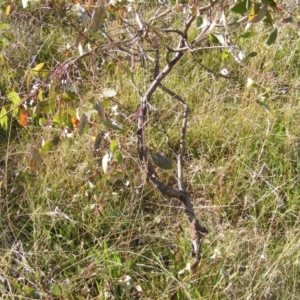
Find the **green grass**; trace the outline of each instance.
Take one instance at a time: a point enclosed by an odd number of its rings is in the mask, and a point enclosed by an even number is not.
[[[112,107],[115,103],[107,103],[106,112],[109,117],[117,119],[128,130],[126,134],[119,134],[110,130],[110,136],[103,141],[99,152],[93,153],[94,138],[103,127],[95,117],[85,133],[68,138],[61,134],[63,126],[39,126],[37,121],[23,129],[15,121],[11,121],[8,132],[0,131],[0,182],[1,186],[0,203],[1,210],[0,229],[0,294],[3,299],[298,299],[300,295],[299,274],[300,254],[299,209],[300,200],[299,183],[299,154],[300,121],[299,90],[289,86],[284,94],[281,88],[287,85],[297,87],[299,71],[298,34],[297,29],[280,24],[279,41],[266,50],[262,45],[266,37],[264,30],[243,46],[248,52],[257,50],[258,54],[247,62],[247,69],[243,69],[231,58],[221,61],[219,50],[205,51],[199,55],[203,64],[216,71],[226,68],[235,76],[240,76],[238,81],[217,78],[194,63],[192,56],[187,54],[164,83],[185,99],[190,106],[184,180],[201,224],[208,228],[209,233],[202,241],[203,258],[195,272],[178,275],[190,259],[190,250],[188,227],[183,208],[176,200],[166,199],[146,183],[140,172],[136,148],[134,115],[139,99],[126,79],[119,81],[115,63],[106,68],[101,59],[108,58],[99,53],[94,59],[86,59],[70,69],[69,75],[81,90],[81,98],[56,107],[54,115],[61,116],[62,111],[79,109],[80,114],[93,108],[93,99],[98,97],[103,87],[117,88],[116,100],[128,110],[118,107],[119,114],[115,116]],[[34,17],[8,18],[15,38],[5,48],[6,63],[0,83],[1,96],[14,89],[22,95],[29,94],[23,76],[12,72],[17,66],[26,69],[44,61],[52,69],[64,56],[65,44],[77,35],[63,23],[58,27],[51,12],[35,12]],[[160,91],[154,94],[152,105],[160,109],[149,112],[149,122],[159,121],[155,127],[147,127],[148,149],[164,153],[175,161],[176,153],[166,145],[166,133],[174,150],[178,147],[178,133],[181,127],[181,107]],[[35,169],[28,168],[31,147],[41,148],[44,141],[52,140],[57,135],[61,136],[59,144],[42,154],[43,163]],[[102,159],[112,140],[116,140],[123,156],[122,163],[111,162],[108,174],[102,171]],[[135,75],[136,84],[146,87],[152,70],[150,65],[147,70],[137,69]],[[269,113],[255,101],[264,88],[270,88]],[[176,186],[176,169],[169,171],[157,170],[163,181]],[[248,76],[262,87],[257,91],[246,87]],[[25,30],[34,19],[35,23],[30,32]],[[44,18],[48,20],[47,26],[42,26]],[[31,56],[38,53],[33,61]]]

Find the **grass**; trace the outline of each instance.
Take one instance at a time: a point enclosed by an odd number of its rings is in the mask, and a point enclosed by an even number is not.
[[[135,140],[135,129],[127,111],[119,107],[119,115],[114,115],[111,103],[107,103],[106,113],[130,129],[126,135],[119,135],[111,131],[109,137],[103,141],[99,152],[94,153],[94,138],[103,127],[95,118],[86,132],[69,138],[61,137],[60,142],[42,155],[43,163],[36,169],[29,169],[30,150],[33,146],[40,149],[43,141],[48,141],[61,134],[59,126],[39,126],[35,123],[23,129],[12,120],[7,132],[1,131],[1,167],[0,272],[0,294],[3,299],[296,299],[300,298],[299,166],[299,92],[297,88],[299,70],[298,33],[295,28],[280,23],[279,41],[269,48],[261,47],[266,37],[264,30],[243,46],[248,52],[256,50],[259,54],[247,62],[248,69],[241,68],[233,59],[221,60],[219,51],[204,52],[201,57],[202,63],[217,71],[226,68],[240,80],[234,81],[217,78],[197,65],[188,54],[164,83],[177,93],[184,96],[191,108],[185,158],[185,182],[201,224],[210,229],[203,241],[203,259],[194,273],[178,274],[186,265],[190,257],[188,226],[182,207],[177,201],[165,199],[148,184],[136,188],[145,182],[139,171]],[[17,20],[7,18],[6,22],[11,22],[14,38],[5,49],[6,68],[0,81],[1,96],[15,88],[20,94],[28,93],[24,79],[20,74],[10,75],[9,71],[19,66],[26,69],[40,62],[46,62],[49,68],[53,68],[64,54],[66,42],[75,36],[62,25],[57,27],[52,15],[46,12],[39,15],[22,17]],[[84,112],[92,108],[93,100],[105,86],[115,88],[119,91],[115,99],[133,113],[139,101],[126,80],[121,85],[114,66],[104,69],[87,59],[71,69],[69,75],[81,89],[81,99],[57,107],[57,114],[70,110]],[[149,148],[164,153],[175,160],[175,153],[166,146],[166,132],[172,146],[176,148],[181,121],[179,117],[180,107],[158,90],[154,95],[152,104],[160,110],[150,111],[149,120],[158,121],[157,126],[148,129]],[[118,142],[123,158],[122,163],[112,162],[106,175],[102,170],[102,158],[112,139]],[[270,88],[269,113],[255,101],[264,88]],[[167,184],[176,184],[176,171],[157,171]],[[141,68],[136,73],[136,83],[146,86],[150,68],[144,74]],[[245,86],[249,76],[261,86],[261,90],[249,89]],[[26,29],[32,19],[37,23],[25,36],[20,28]],[[43,27],[42,19],[48,17],[49,24]],[[100,61],[105,57],[100,55],[94,57]],[[48,31],[52,26],[59,31]]]

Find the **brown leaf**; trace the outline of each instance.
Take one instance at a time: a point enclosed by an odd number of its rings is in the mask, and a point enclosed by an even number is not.
[[[41,164],[42,160],[41,156],[39,152],[39,150],[34,147],[32,147],[31,150],[31,159],[29,163],[30,164],[28,164],[31,169],[35,169]]]
[[[159,45],[159,41],[157,35],[155,35],[151,40],[151,46],[154,50],[158,49]]]

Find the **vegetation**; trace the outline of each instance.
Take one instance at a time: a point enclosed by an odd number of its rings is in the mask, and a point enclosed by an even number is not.
[[[299,168],[299,73],[299,30],[297,20],[297,7],[283,7],[271,0],[257,1],[209,1],[205,4],[194,1],[171,1],[139,3],[135,1],[78,2],[50,1],[46,3],[24,0],[0,4],[0,100],[0,210],[0,294],[2,299],[298,299],[300,295]]]

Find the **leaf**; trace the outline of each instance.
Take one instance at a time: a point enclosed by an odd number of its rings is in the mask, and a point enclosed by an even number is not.
[[[108,152],[103,156],[102,161],[102,166],[104,173],[107,173],[108,169],[108,165],[110,161],[111,157],[110,153]]]
[[[226,42],[224,36],[222,34],[215,32],[211,34],[214,35],[217,39],[221,45],[226,45]]]
[[[18,94],[14,91],[12,93],[11,91],[8,95],[7,93],[7,96],[11,102],[17,105],[19,105],[21,103],[21,99]]]
[[[228,50],[224,50],[226,51],[223,51],[221,55],[221,59],[224,60],[228,57],[229,57],[230,53]]]
[[[29,112],[27,110],[23,109],[22,108],[19,112],[19,117],[18,122],[21,126],[25,126],[24,127],[28,125],[28,121],[27,119],[29,116]]]
[[[51,287],[51,293],[55,296],[59,296],[61,295],[61,291],[59,287],[56,283],[53,283]]]
[[[269,36],[266,42],[267,47],[268,46],[270,46],[276,41],[278,33],[277,27]]]
[[[264,21],[266,23],[270,25],[271,26],[273,26],[273,20],[272,16],[268,10],[266,13],[266,17]]]
[[[112,140],[110,144],[110,152],[113,153],[117,151],[119,147],[118,146],[118,142],[116,140]]]
[[[83,7],[78,3],[75,5],[76,9],[77,15],[79,19],[79,21],[83,26],[87,26],[90,21],[90,18]],[[81,38],[81,35],[80,36]]]
[[[98,133],[95,140],[94,147],[94,151],[98,151],[100,148],[101,143],[102,141],[105,137],[106,133],[105,131],[102,131]]]
[[[19,107],[17,107],[12,103],[10,106],[10,111],[11,111],[14,118],[18,119],[19,115],[19,109],[20,111]]]
[[[231,9],[232,12],[237,13],[243,15],[250,9],[252,3],[250,2],[252,1],[246,0],[235,4]]]
[[[113,123],[107,120],[104,120],[103,123],[106,127],[111,128],[111,129],[120,131],[123,129]]]
[[[81,117],[79,122],[78,129],[79,134],[83,134],[82,133],[85,127],[88,122],[88,118],[86,114],[84,112]]]
[[[0,30],[4,30],[8,28],[9,28],[9,24],[5,23],[1,24],[0,25]]]
[[[6,13],[5,13],[7,17],[10,13],[11,9],[11,5],[8,5],[6,8]]]
[[[94,107],[98,114],[99,118],[100,118],[101,122],[105,121],[104,107],[102,103],[101,102],[97,100],[95,103]]]
[[[43,101],[44,100],[43,97],[43,91],[40,87],[39,91],[38,89],[38,93],[37,97],[39,101]]]
[[[116,161],[119,163],[120,163],[124,160],[123,159],[122,155],[120,151],[117,151],[114,156],[115,156]]]
[[[28,164],[31,169],[35,169],[41,164],[42,160],[39,150],[34,147],[32,147],[31,150],[31,159],[29,163],[30,164]]]
[[[252,57],[258,56],[256,55],[259,53],[256,52],[251,52],[246,56],[251,58]]]
[[[250,78],[247,78],[247,86],[246,84],[247,88],[258,88],[259,86],[257,83]]]
[[[245,39],[250,38],[255,36],[257,34],[255,32],[247,31],[242,33],[241,32],[240,37]]]
[[[51,140],[46,141],[43,145],[40,151],[40,153],[41,155],[46,152],[50,150],[59,143],[60,139],[60,138],[61,137],[57,136],[55,137]]]
[[[159,48],[159,40],[157,35],[155,35],[151,40],[151,45],[152,49],[153,49],[155,50]]]
[[[28,5],[28,0],[22,0],[22,4],[23,8],[26,8]]]
[[[105,87],[102,91],[103,96],[108,98],[111,97],[115,97],[117,93],[114,89],[106,88]]]
[[[3,129],[3,130],[7,131],[8,127],[8,120],[7,111],[5,107],[3,106],[0,113],[0,125]]]
[[[32,76],[38,77],[45,64],[46,63],[40,63],[37,65],[32,69],[29,69],[28,72],[28,77],[30,77],[26,80],[30,80],[31,79],[31,75]],[[27,84],[28,86],[28,81]]]
[[[106,8],[104,2],[104,0],[98,0],[96,5],[97,5],[94,12],[92,20],[92,28],[95,30],[101,29],[100,28],[106,16]]]
[[[219,41],[214,34],[212,34],[212,33],[208,35],[208,37],[209,41],[216,44],[220,42]]]
[[[198,16],[196,19],[196,25],[199,29],[202,25],[203,27],[204,22],[204,18],[202,16]]]
[[[48,98],[50,99],[42,101],[38,103],[38,105],[43,113],[48,113],[52,112],[52,114],[55,110],[56,104],[55,98],[51,97]]]
[[[75,130],[76,129],[79,127],[79,121],[76,116],[73,116],[71,119],[72,124]]]
[[[266,102],[266,100],[257,100],[256,102],[261,106],[269,113],[271,112],[271,110],[269,106]]]
[[[267,7],[265,4],[261,4],[263,5],[256,3],[251,9],[250,13],[248,17],[248,22],[252,23],[252,24],[260,22],[262,20],[263,20],[266,15],[267,11]]]
[[[33,69],[31,70],[36,71],[38,72],[41,71],[44,66],[45,63],[40,63]]]
[[[153,153],[152,152],[151,157],[155,165],[163,169],[169,170],[173,168],[171,160],[165,156],[159,153]]]

